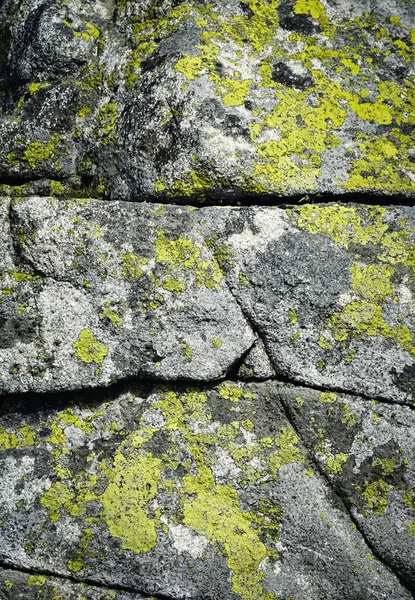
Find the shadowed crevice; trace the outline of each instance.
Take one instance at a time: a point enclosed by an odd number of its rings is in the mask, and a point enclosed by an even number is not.
[[[41,575],[47,577],[53,577],[53,578],[79,585],[83,584],[103,590],[112,590],[132,594],[139,595],[145,598],[160,600],[181,600],[181,599],[173,596],[155,593],[151,593],[136,589],[122,586],[114,584],[106,585],[101,582],[86,578],[77,579],[74,577],[68,575],[64,575],[45,569],[33,569],[21,567],[0,558],[0,568],[13,571],[31,576],[37,576]]]
[[[189,206],[200,208],[208,206],[221,208],[226,206],[243,207],[271,207],[276,206],[283,209],[295,208],[304,204],[327,204],[332,203],[357,204],[390,207],[401,206],[415,207],[415,194],[407,195],[396,195],[363,193],[359,194],[354,193],[334,194],[327,193],[315,194],[287,194],[283,196],[274,193],[257,195],[249,195],[237,191],[219,190],[211,196],[202,196],[193,198],[177,196],[156,196],[148,195],[131,200],[120,200],[132,204],[140,204],[144,202],[151,204],[158,204],[174,206]],[[35,176],[31,175],[27,177],[11,176],[0,176],[0,185],[7,185],[11,187],[17,187],[41,180],[46,180],[44,176]],[[88,201],[120,202],[119,198],[114,200],[104,192],[103,196],[93,197],[88,197]],[[77,198],[76,190],[66,190],[65,194],[56,198],[64,202],[69,198]],[[38,192],[34,195],[41,197],[55,197],[49,193]],[[58,181],[66,181],[62,179]]]

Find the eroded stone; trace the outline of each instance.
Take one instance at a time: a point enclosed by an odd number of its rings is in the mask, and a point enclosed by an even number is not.
[[[17,401],[5,404],[1,418],[0,559],[35,572],[39,568],[83,580],[177,598],[221,597],[248,600],[270,600],[290,595],[301,600],[323,596],[348,599],[411,598],[389,569],[376,559],[350,519],[345,507],[312,465],[298,437],[285,416],[280,403],[293,391],[273,382],[243,385],[225,381],[215,388],[153,387],[127,387],[101,394],[62,398],[57,408],[55,399],[30,411]]]

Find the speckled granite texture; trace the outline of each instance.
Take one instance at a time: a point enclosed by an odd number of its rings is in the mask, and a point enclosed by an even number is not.
[[[232,0],[228,2],[127,0],[2,0],[0,10],[0,600],[408,600],[415,597],[415,6],[414,0]]]

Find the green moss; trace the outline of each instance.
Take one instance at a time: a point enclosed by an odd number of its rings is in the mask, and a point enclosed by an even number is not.
[[[180,346],[180,354],[182,355],[189,361],[192,359],[193,355],[193,351],[191,347],[187,344],[185,343],[181,343]]]
[[[390,280],[394,273],[394,269],[390,265],[372,264],[366,267],[361,267],[357,264],[353,263],[350,270],[352,279],[352,290],[361,297],[371,302],[383,302],[394,295],[396,291]]]
[[[398,461],[398,456],[395,456],[389,459],[383,458],[385,459],[377,459],[373,464],[372,462],[372,466],[376,466],[378,465],[382,468],[383,474],[384,475],[386,475],[394,473],[395,468]]]
[[[69,560],[68,563],[68,570],[75,573],[79,572],[83,567],[83,562],[80,560]]]
[[[154,189],[156,193],[160,193],[164,191],[165,190],[167,186],[166,182],[164,178],[159,178],[161,179],[157,179],[155,183]]]
[[[333,348],[333,344],[326,338],[322,336],[321,335],[318,341],[318,345],[322,348],[325,349],[329,349]]]
[[[23,156],[24,160],[28,163],[31,169],[35,169],[40,162],[44,162],[55,157],[55,148],[57,144],[61,139],[59,135],[55,135],[50,137],[50,142],[46,143],[42,142],[31,142],[23,152]]]
[[[129,457],[125,458],[121,451],[117,451],[114,460],[114,470],[109,473],[110,483],[100,498],[109,530],[113,536],[121,539],[122,547],[136,553],[147,552],[154,547],[157,537],[154,519],[150,519],[147,507],[156,495],[158,483],[161,479],[162,461],[149,453],[143,456],[136,452],[132,452]]]
[[[34,429],[26,424],[20,428],[15,432],[9,433],[4,429],[0,428],[0,452],[15,448],[17,449],[30,446],[34,446],[36,443],[36,433]]]
[[[98,340],[90,330],[84,329],[79,333],[78,341],[73,344],[73,346],[76,350],[74,355],[80,360],[85,363],[92,363],[101,364],[105,358],[108,352],[108,348]]]
[[[393,324],[388,323],[384,316],[384,304],[398,301],[397,291],[393,283],[394,265],[402,265],[412,278],[415,272],[415,246],[411,236],[411,231],[405,228],[405,223],[401,222],[398,229],[390,230],[388,224],[383,221],[385,209],[381,207],[373,207],[369,209],[358,209],[354,207],[328,206],[305,206],[298,209],[298,227],[308,229],[311,233],[329,235],[336,244],[347,248],[351,242],[362,247],[369,245],[377,247],[377,262],[365,266],[355,262],[351,266],[351,293],[355,299],[347,304],[341,312],[334,313],[327,321],[327,327],[335,341],[344,343],[356,338],[382,336],[393,340],[411,355],[415,357],[415,345],[408,326],[399,319]],[[346,362],[350,362],[354,357],[355,349],[346,355]]]
[[[57,181],[51,181],[50,184],[50,191],[52,195],[56,196],[60,196],[64,194],[65,192],[65,188],[63,184],[61,182]]]
[[[169,272],[173,273],[178,268],[192,269],[195,276],[197,286],[200,287],[204,286],[210,289],[216,289],[218,284],[223,277],[223,272],[219,265],[218,261],[214,257],[209,260],[200,260],[201,256],[201,249],[182,235],[177,240],[171,240],[167,239],[164,232],[159,230],[155,241],[156,261],[168,268]],[[179,291],[178,285],[182,289],[183,284],[178,280],[170,280],[171,284],[167,279],[163,285],[172,285]]]
[[[46,577],[42,575],[30,575],[28,579],[28,584],[32,586],[43,586],[46,582]]]
[[[188,268],[193,268],[196,264],[196,262],[200,256],[200,250],[194,246],[194,244],[181,235],[177,240],[168,240],[163,231],[157,231],[157,238],[155,242],[156,256],[156,261],[160,262],[172,267],[176,267],[183,265]]]
[[[223,398],[229,400],[233,402],[238,402],[241,397],[242,397],[243,393],[243,388],[239,386],[228,383],[219,387],[218,390],[219,395]]]
[[[219,348],[221,347],[223,343],[221,339],[216,337],[214,338],[213,338],[211,342],[211,346],[214,348]]]
[[[60,22],[70,28],[74,36],[78,38],[82,38],[90,43],[95,41],[99,38],[100,34],[99,30],[91,23],[87,22],[84,23],[83,30],[81,31],[74,28],[71,23],[64,19]]]
[[[115,328],[122,326],[123,320],[115,311],[110,308],[111,304],[112,303],[108,300],[102,308],[101,307],[100,319],[108,319]]]
[[[48,510],[49,516],[52,522],[56,522],[60,517],[62,508],[70,508],[72,502],[75,497],[75,493],[66,485],[59,481],[51,486],[49,490],[45,492],[41,499],[41,504]]]
[[[217,485],[211,472],[207,467],[199,466],[197,476],[188,476],[183,479],[183,491],[193,498],[183,500],[183,522],[190,528],[207,537],[211,543],[221,544],[228,559],[228,567],[233,570],[232,581],[232,590],[244,600],[252,600],[264,597],[262,584],[265,574],[258,569],[261,562],[267,557],[267,550],[265,546],[260,540],[257,532],[253,527],[249,515],[241,510],[237,492],[230,487],[223,485]]]
[[[115,131],[117,119],[117,105],[113,102],[109,102],[103,106],[99,109],[97,118],[99,125],[97,134],[105,145],[115,142]]]
[[[33,279],[34,275],[30,273],[21,272],[13,270],[9,272],[12,278],[17,282],[29,281]]]
[[[268,461],[269,467],[274,476],[277,476],[279,471],[282,466],[294,462],[304,462],[304,459],[297,445],[299,440],[291,426],[281,428],[281,434],[275,440],[278,451],[270,456]]]
[[[288,312],[288,316],[290,325],[293,325],[297,323],[298,319],[298,318],[297,314],[295,310],[289,310]]]
[[[49,87],[50,84],[46,83],[34,82],[28,85],[28,90],[31,95],[35,94],[35,93],[41,89],[46,88],[44,87]]]
[[[343,413],[341,420],[341,422],[347,425],[347,427],[353,427],[357,424],[358,420],[358,416],[349,410],[349,408],[344,404],[340,404],[340,408]]]
[[[84,118],[89,114],[90,114],[91,110],[89,106],[84,106],[78,111],[77,116]]]
[[[7,579],[5,581],[4,579],[4,584],[7,590],[11,590],[13,587],[13,582]]]
[[[213,182],[208,176],[201,171],[193,170],[181,178],[176,180],[172,185],[169,191],[169,195],[177,197],[190,198],[202,197],[210,193],[213,187]]]
[[[183,293],[186,289],[186,285],[177,280],[171,279],[166,279],[163,283],[162,287],[166,290],[172,292],[179,294]]]
[[[322,392],[319,397],[319,401],[322,403],[332,403],[336,402],[337,398],[337,397],[336,393],[330,392]]]
[[[411,521],[407,526],[407,530],[411,535],[415,537],[415,520],[413,521]]]

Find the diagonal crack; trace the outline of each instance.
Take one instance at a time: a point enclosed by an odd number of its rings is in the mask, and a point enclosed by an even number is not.
[[[415,600],[415,587],[414,583],[403,578],[383,557],[373,545],[366,535],[358,520],[353,515],[351,508],[351,504],[344,495],[339,485],[330,480],[330,479],[324,471],[312,452],[304,442],[301,433],[297,427],[294,420],[292,419],[289,405],[285,401],[282,394],[279,398],[286,418],[307,451],[307,457],[309,461],[317,471],[333,492],[340,503],[344,508],[353,524],[362,537],[367,546],[380,563],[389,569],[395,576],[403,588],[410,592]]]
[[[413,410],[415,409],[415,404],[391,399],[381,395],[370,395],[350,389],[337,386],[321,386],[309,383],[300,379],[294,379],[284,375],[279,372],[278,367],[271,358],[267,343],[266,337],[248,313],[228,282],[225,282],[229,290],[255,335],[262,341],[265,349],[268,360],[275,370],[276,376],[268,379],[280,381],[298,387],[302,387],[323,392],[332,391],[341,394],[345,394],[356,398],[360,398],[367,401],[377,401],[392,406],[403,406]],[[251,381],[257,381],[256,378]],[[244,381],[249,382],[249,379]]]
[[[0,559],[0,568],[30,575],[42,575],[46,577],[53,577],[53,578],[79,585],[83,584],[86,585],[104,590],[113,590],[142,596],[144,598],[153,598],[156,600],[182,600],[180,598],[155,592],[150,593],[142,590],[119,585],[115,584],[107,585],[93,579],[87,578],[77,579],[69,575],[64,575],[60,573],[56,573],[47,569],[36,569],[36,570],[15,565],[4,559]]]

